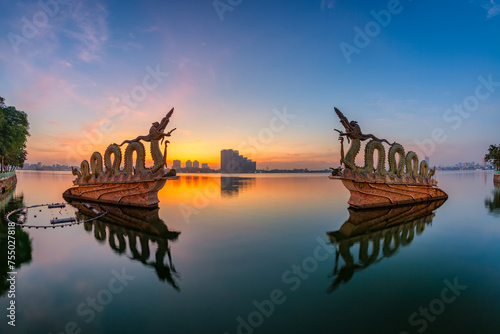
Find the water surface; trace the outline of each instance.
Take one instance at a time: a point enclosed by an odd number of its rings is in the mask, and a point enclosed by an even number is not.
[[[111,218],[64,228],[16,230],[16,328],[7,325],[8,294],[6,256],[6,224],[1,225],[0,276],[2,283],[0,306],[2,314],[0,332],[35,333],[79,332],[86,333],[425,333],[462,332],[489,333],[498,332],[499,326],[496,317],[500,309],[500,191],[494,188],[492,172],[468,172],[443,172],[436,176],[440,187],[448,193],[449,199],[439,207],[407,219],[402,211],[395,216],[407,223],[338,239],[340,230],[346,232],[352,219],[347,207],[348,192],[339,181],[329,180],[325,174],[287,174],[241,175],[229,178],[218,175],[182,175],[179,181],[169,181],[159,194],[161,203],[158,211],[115,211]],[[73,175],[63,172],[20,171],[16,189],[0,206],[1,214],[20,207],[62,201],[62,192],[72,185]],[[28,221],[39,224],[46,216],[28,216]],[[78,209],[80,221],[92,214]]]

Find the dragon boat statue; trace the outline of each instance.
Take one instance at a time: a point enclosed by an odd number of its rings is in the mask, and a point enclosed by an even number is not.
[[[412,151],[405,153],[404,147],[398,143],[390,143],[385,139],[380,139],[371,134],[363,134],[360,127],[356,121],[349,121],[338,108],[334,108],[346,132],[335,129],[339,134],[339,139],[341,143],[341,156],[340,167],[333,169],[330,179],[340,179],[351,194],[348,204],[352,207],[359,209],[391,206],[436,200],[447,199],[447,194],[437,187],[437,182],[434,178],[435,168],[430,170],[426,160],[420,162],[416,153]],[[361,148],[361,141],[370,140],[365,146],[364,166],[356,166],[355,159]],[[344,157],[344,149],[343,145],[344,137],[351,143],[347,153]],[[386,170],[386,150],[383,143],[389,144],[388,157],[389,170]],[[374,166],[374,151],[378,150],[378,165]]]
[[[167,156],[167,145],[169,141],[164,137],[170,137],[175,128],[165,134],[164,132],[174,111],[173,107],[160,122],[153,123],[148,134],[131,140],[125,140],[119,145],[115,143],[108,146],[104,154],[104,160],[100,152],[94,152],[90,158],[90,164],[86,159],[81,163],[80,172],[74,167],[72,173],[78,177],[73,182],[75,186],[66,190],[63,194],[64,199],[90,201],[138,207],[153,208],[157,207],[159,202],[157,194],[163,187],[168,179],[177,179],[175,169],[167,170],[166,160]],[[151,155],[155,164],[151,167],[145,167],[145,149],[141,141],[150,142]],[[121,169],[122,153],[120,148],[123,144],[128,144],[124,153],[124,165]],[[160,146],[165,140],[164,153],[162,154]],[[135,166],[133,158],[134,151],[136,155]]]

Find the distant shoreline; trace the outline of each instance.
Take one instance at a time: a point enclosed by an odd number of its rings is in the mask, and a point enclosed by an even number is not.
[[[260,175],[284,174],[288,175],[292,174],[293,175],[327,175],[331,174],[331,171],[319,171],[299,172],[289,171],[273,172],[269,171],[269,172],[243,173],[234,173],[232,174],[216,172],[211,172],[207,173],[201,172],[181,172],[177,174],[180,176],[206,176],[229,177],[248,177]],[[485,169],[483,170],[473,170],[465,169],[461,170],[455,169],[451,169],[447,170],[437,170],[435,174],[454,172],[494,172],[494,170]],[[17,169],[16,172],[26,172],[30,173],[35,172],[50,172],[52,173],[57,172],[63,174],[67,174],[71,175],[73,173],[71,171],[49,170],[31,170]]]

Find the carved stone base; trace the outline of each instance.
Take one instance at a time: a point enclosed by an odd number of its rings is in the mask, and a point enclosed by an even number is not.
[[[161,177],[153,180],[132,181],[121,183],[96,183],[82,184],[76,187],[70,188],[64,192],[63,197],[74,200],[93,201],[97,202],[131,206],[149,208],[153,208],[158,206],[159,200],[157,195],[158,191],[162,189],[168,178]]]
[[[448,195],[443,191],[435,186],[438,183],[434,180],[425,179],[418,177],[411,178],[407,177],[399,178],[386,175],[384,177],[373,174],[367,175],[363,175],[357,172],[348,171],[349,176],[345,173],[341,176],[330,176],[331,179],[340,179],[351,194],[348,204],[354,208],[361,209],[368,208],[385,207],[437,200],[447,199]],[[384,178],[386,182],[383,182]]]
[[[17,183],[17,179],[16,174],[12,174],[7,177],[0,178],[0,202],[1,202],[9,196],[15,187]]]

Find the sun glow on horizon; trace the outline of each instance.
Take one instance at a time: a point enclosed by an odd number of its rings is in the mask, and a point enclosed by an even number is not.
[[[197,160],[217,169],[222,149],[235,149],[257,162],[257,167],[324,169],[336,164],[339,159],[339,147],[333,127],[340,127],[332,107],[339,107],[350,120],[357,120],[365,132],[399,141],[408,149],[419,150],[418,143],[431,138],[433,129],[444,129],[446,140],[436,144],[430,158],[437,164],[481,160],[500,121],[500,96],[496,85],[468,118],[462,117],[460,124],[447,122],[450,108],[473,95],[480,75],[496,84],[500,79],[497,73],[500,45],[494,42],[500,21],[472,2],[456,7],[456,15],[446,18],[448,26],[455,26],[455,30],[435,29],[443,25],[443,18],[423,10],[422,4],[412,4],[413,10],[404,11],[347,62],[339,46],[343,43],[354,43],[353,27],[365,25],[374,4],[364,0],[355,6],[347,3],[327,12],[313,2],[304,2],[297,5],[267,4],[268,14],[263,15],[259,3],[247,3],[222,22],[209,4],[191,7],[181,2],[130,3],[125,7],[118,2],[92,1],[59,5],[59,12],[36,34],[14,46],[8,38],[0,39],[0,94],[7,102],[28,113],[31,136],[27,142],[28,163],[78,165],[96,151],[103,153],[108,144],[147,134],[152,122],[158,121],[174,106],[175,111],[168,128],[177,128],[170,140],[168,160]],[[31,17],[40,10],[40,4],[21,0],[17,6],[3,6],[4,23],[0,28],[3,37],[13,33],[23,36],[23,17]],[[441,3],[432,8],[437,14],[445,9]],[[464,140],[470,132],[475,134],[474,140]],[[257,19],[260,27],[248,29]],[[464,28],[464,20],[475,23]],[[429,26],[421,26],[422,20],[428,20]],[[461,43],[456,43],[456,36],[461,36]],[[294,116],[285,119],[283,113]]]

